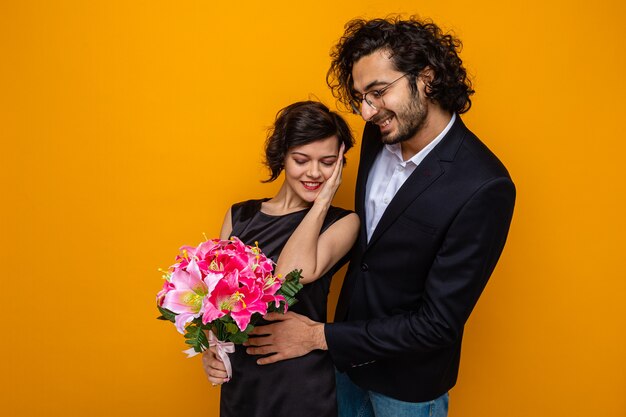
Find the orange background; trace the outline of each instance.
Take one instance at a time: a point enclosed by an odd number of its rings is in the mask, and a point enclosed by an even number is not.
[[[321,0],[315,2],[103,1],[4,1],[0,3],[0,127],[2,305],[3,319],[0,407],[2,416],[138,416],[217,415],[219,390],[206,383],[198,358],[184,359],[182,338],[170,324],[155,320],[154,297],[162,282],[156,268],[169,266],[180,244],[198,244],[203,232],[216,237],[225,211],[235,201],[273,195],[279,184],[262,185],[266,173],[260,163],[266,129],[278,109],[294,101],[315,97],[335,106],[325,83],[329,49],[340,37],[344,23],[355,16],[376,17],[399,12],[430,17],[465,41],[462,57],[475,81],[474,107],[463,119],[507,165],[518,187],[518,201],[509,239],[500,263],[467,326],[459,383],[451,392],[450,417],[585,416],[626,416],[626,288],[623,154],[626,150],[622,128],[626,39],[622,28],[626,15],[622,1],[497,2],[482,0],[419,1]],[[335,203],[350,208],[359,151],[351,151],[344,183]],[[363,122],[350,115],[349,121],[359,137]],[[335,302],[340,276],[334,285],[331,304]]]

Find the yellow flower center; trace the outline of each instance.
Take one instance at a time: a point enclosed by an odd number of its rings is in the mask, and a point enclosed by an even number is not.
[[[221,271],[223,268],[223,264],[219,263],[217,260],[217,254],[216,256],[211,262],[209,266],[209,269],[213,271]]]
[[[233,302],[241,302],[244,309],[246,308],[246,304],[244,300],[245,296],[245,295],[237,291],[237,292],[234,293],[231,298],[232,298]]]
[[[194,313],[198,313],[200,311],[202,304],[202,296],[199,295],[195,293],[187,293],[183,298],[183,303],[191,307]]]
[[[274,276],[270,274],[268,274],[265,279],[264,286],[264,288],[263,286],[264,291],[271,287],[275,282],[277,278],[277,277]]]

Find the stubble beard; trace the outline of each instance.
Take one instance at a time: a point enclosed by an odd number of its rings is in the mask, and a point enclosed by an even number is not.
[[[394,114],[398,128],[395,134],[390,133],[382,135],[381,139],[384,144],[397,144],[408,140],[412,138],[424,127],[428,114],[428,107],[420,102],[419,96],[415,95],[413,100],[412,100],[404,107]],[[382,119],[389,117],[389,112],[379,118]]]

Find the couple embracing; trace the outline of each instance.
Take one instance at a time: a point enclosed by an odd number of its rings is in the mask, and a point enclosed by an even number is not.
[[[280,110],[266,142],[266,161],[272,182],[284,171],[283,185],[273,198],[235,203],[225,217],[220,238],[237,236],[247,244],[256,242],[277,263],[276,273],[302,269],[304,287],[298,295],[299,303],[285,315],[269,313],[266,325],[256,327],[246,346],[238,346],[232,358],[233,380],[227,382],[224,367],[211,350],[203,354],[203,365],[211,383],[221,384],[221,416],[317,416],[447,416],[449,390],[456,384],[464,326],[502,253],[513,212],[516,189],[503,163],[462,123],[460,115],[470,109],[473,91],[459,55],[460,41],[426,20],[395,18],[351,21],[334,49],[327,80],[335,96],[365,119],[355,194],[355,213],[330,205],[340,184],[344,155],[355,142],[344,119],[318,102],[299,102]],[[326,323],[326,301],[332,274],[348,259],[349,267],[341,290],[334,323]]]

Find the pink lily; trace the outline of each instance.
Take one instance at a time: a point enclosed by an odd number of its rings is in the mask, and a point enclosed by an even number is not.
[[[204,325],[229,313],[241,331],[245,330],[249,323],[252,314],[256,313],[265,314],[267,311],[267,304],[262,298],[264,294],[259,286],[239,286],[238,270],[235,270],[218,283],[214,290],[207,298],[204,303],[205,311],[202,318]]]
[[[170,283],[175,287],[167,292],[163,298],[162,307],[167,309],[177,314],[175,321],[176,328],[182,334],[184,334],[186,324],[201,315],[202,301],[205,296],[209,294],[209,289],[202,277],[199,269],[195,261],[191,260],[188,264],[186,270],[180,269],[176,270],[172,273]]]

